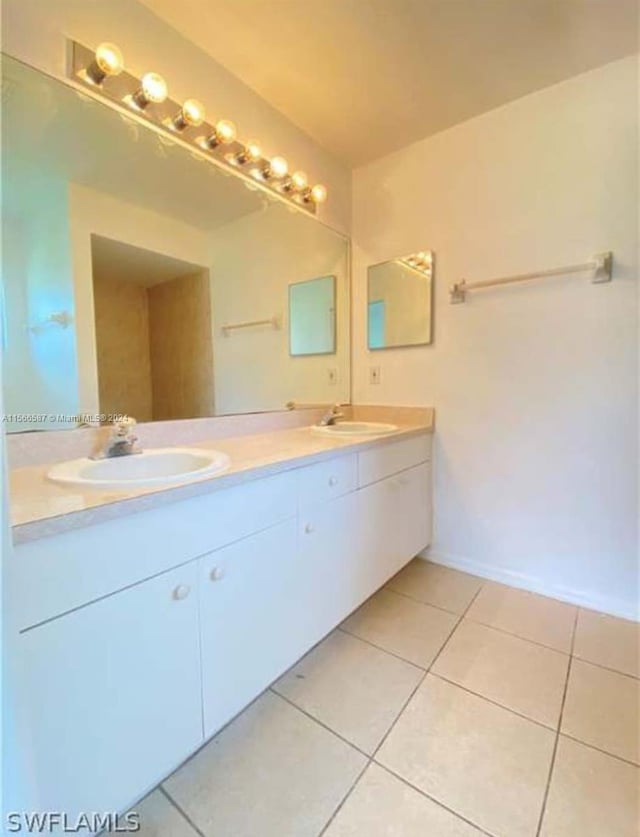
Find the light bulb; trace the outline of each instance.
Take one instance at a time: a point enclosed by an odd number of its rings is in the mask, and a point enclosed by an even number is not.
[[[316,183],[316,185],[307,190],[305,197],[306,200],[315,203],[324,203],[327,198],[327,187],[322,185],[322,183]]]
[[[144,109],[149,103],[159,104],[165,101],[168,94],[167,85],[163,78],[157,73],[149,72],[142,77],[140,89],[133,95],[133,101],[139,108]]]
[[[187,126],[196,127],[200,126],[205,121],[205,110],[203,105],[197,99],[187,99],[184,102],[180,111],[174,118],[171,123],[176,130],[184,130]]]
[[[211,149],[221,144],[229,144],[235,141],[237,134],[235,124],[228,120],[222,119],[215,123],[214,131],[206,139],[205,144]]]
[[[263,169],[263,176],[267,179],[274,177],[277,178],[282,178],[286,176],[288,171],[288,164],[285,158],[278,156],[271,159],[265,166]]]
[[[122,72],[124,64],[123,56],[119,48],[114,44],[105,42],[99,45],[95,52],[95,57],[92,63],[87,69],[87,75],[94,83],[99,84],[108,76],[115,76]]]
[[[291,184],[294,189],[298,191],[302,191],[307,188],[308,182],[308,178],[306,173],[302,171],[297,171],[292,174],[291,179]]]
[[[262,149],[256,140],[250,140],[245,143],[243,150],[237,153],[233,159],[236,164],[243,165],[247,163],[254,163],[261,159],[262,155]]]

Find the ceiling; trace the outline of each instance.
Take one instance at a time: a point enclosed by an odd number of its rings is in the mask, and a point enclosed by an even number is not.
[[[144,4],[242,80],[329,151],[354,167],[529,93],[638,50],[637,0],[179,0],[143,0]]]
[[[206,269],[202,266],[177,259],[155,252],[97,235],[92,233],[91,240],[92,268],[93,276],[104,281],[128,282],[144,287],[148,287],[171,280],[188,276]]]

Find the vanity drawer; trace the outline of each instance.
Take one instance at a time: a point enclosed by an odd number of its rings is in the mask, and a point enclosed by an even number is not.
[[[335,458],[306,467],[297,470],[299,507],[304,508],[317,503],[321,503],[355,490],[357,486],[357,456],[354,454]]]
[[[44,621],[203,555],[255,532],[265,529],[296,514],[296,479],[291,471],[257,480],[135,514],[126,514],[118,519],[15,546],[10,560],[6,562],[7,584],[11,623],[15,628],[22,629]]]
[[[358,486],[364,486],[376,482],[394,474],[430,460],[431,456],[431,434],[423,434],[416,437],[383,445],[361,452],[358,456]]]

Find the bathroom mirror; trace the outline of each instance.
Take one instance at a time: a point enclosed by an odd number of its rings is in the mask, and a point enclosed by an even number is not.
[[[292,356],[331,354],[336,352],[335,329],[335,319],[336,303],[335,296],[336,276],[328,276],[294,283],[289,286],[289,332],[290,352]]]
[[[288,403],[309,404],[349,401],[349,240],[317,219],[221,168],[120,112],[3,55],[2,194],[4,357],[4,403],[8,430],[65,429],[77,426],[77,416],[108,419],[111,413],[129,413],[141,421],[282,410]]]
[[[432,305],[434,261],[433,251],[422,251],[368,267],[368,296],[367,300],[368,348],[374,350],[428,344],[432,342]]]

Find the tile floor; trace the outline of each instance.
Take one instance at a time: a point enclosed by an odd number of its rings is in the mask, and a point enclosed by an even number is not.
[[[459,837],[638,837],[640,817],[639,686],[639,625],[487,581],[416,559],[305,657],[138,806],[144,837]]]

